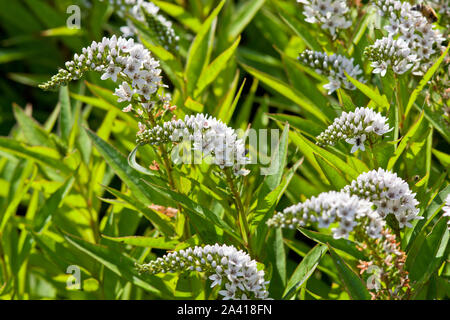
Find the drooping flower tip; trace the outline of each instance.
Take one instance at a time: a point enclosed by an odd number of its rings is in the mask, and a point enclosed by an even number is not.
[[[361,82],[365,82],[364,77],[357,77],[363,73],[359,65],[355,65],[353,58],[349,59],[343,56],[335,54],[329,55],[323,52],[319,52],[310,50],[304,50],[299,57],[299,61],[305,65],[314,69],[317,73],[322,74],[328,78],[330,82],[323,87],[328,90],[329,95],[339,88],[343,87],[350,90],[356,89],[354,85],[348,80],[345,74],[346,73],[353,78],[357,79]]]
[[[257,262],[242,250],[238,250],[233,246],[215,244],[202,247],[197,246],[193,248],[189,248],[172,252],[147,264],[136,266],[140,272],[148,272],[154,274],[158,273],[191,271],[204,272],[212,282],[211,287],[221,286],[225,289],[218,291],[224,300],[257,299],[268,299],[268,292],[266,288],[268,283],[264,278],[265,274],[263,270],[258,270]]]
[[[360,149],[365,152],[365,146],[364,144],[367,139],[373,140],[380,136],[382,136],[392,130],[388,124],[388,119],[372,109],[365,107],[361,107],[352,112],[343,112],[340,117],[335,118],[332,124],[323,132],[317,137],[317,144],[321,146],[329,145],[333,145],[338,141],[342,139],[352,145],[351,154]]]
[[[203,155],[202,159],[207,155],[212,155],[212,161],[221,168],[232,167],[235,175],[246,175],[250,172],[242,167],[250,162],[245,147],[244,141],[238,137],[234,129],[229,127],[221,121],[211,116],[202,114],[198,114],[190,116],[186,115],[184,121],[180,119],[166,122],[163,125],[139,131],[137,138],[137,143],[156,145],[171,143],[179,143],[183,141],[187,141],[193,144],[193,150],[198,151]]]
[[[148,22],[150,30],[158,39],[158,40],[163,47],[168,50],[172,49],[177,51],[179,38],[176,34],[172,26],[172,22],[164,17],[160,12],[160,8],[151,1],[135,0],[109,0],[110,4],[116,8],[116,13],[127,21],[127,25],[120,28],[121,31],[124,37],[134,37],[138,33],[138,29],[133,21],[127,17],[130,16],[136,20],[143,23]]]
[[[128,39],[121,37],[112,36],[111,38],[104,37],[101,42],[93,42],[89,47],[83,48],[81,54],[75,54],[73,60],[65,63],[66,69],[62,69],[46,83],[40,86],[42,88],[46,90],[56,88],[62,85],[66,85],[70,81],[79,79],[86,71],[94,71],[102,73],[101,80],[112,79],[115,83],[121,78],[121,83],[115,92],[119,102],[132,100],[134,94],[138,94],[145,99],[150,99],[150,96],[157,91],[159,87],[164,86],[161,81],[159,62],[152,57],[150,52],[142,46],[142,44],[135,43],[133,39]]]

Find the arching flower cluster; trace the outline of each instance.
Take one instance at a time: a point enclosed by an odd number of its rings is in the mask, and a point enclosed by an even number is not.
[[[267,283],[264,278],[264,270],[258,270],[257,262],[251,258],[248,254],[241,250],[237,250],[234,246],[221,245],[215,244],[202,247],[196,246],[197,247],[172,252],[147,264],[137,266],[140,272],[147,272],[152,274],[174,272],[184,272],[191,271],[204,272],[212,282],[211,287],[221,286],[226,289],[218,291],[224,300],[264,299],[268,299]]]
[[[238,137],[234,129],[229,127],[221,121],[208,115],[200,114],[194,115],[186,116],[184,120],[173,120],[165,123],[161,126],[157,126],[147,129],[143,128],[137,135],[137,143],[145,144],[158,145],[174,142],[188,141],[193,143],[193,149],[201,152],[204,156],[209,155],[213,156],[212,162],[221,168],[228,167],[232,167],[235,175],[245,175],[250,172],[242,167],[251,160],[246,156],[246,151],[244,141]]]
[[[353,78],[358,78],[359,75],[363,73],[359,65],[354,65],[354,58],[349,59],[343,56],[335,54],[330,55],[330,56],[323,52],[319,52],[308,50],[303,51],[298,58],[301,63],[314,69],[317,73],[322,74],[328,78],[330,82],[323,87],[328,90],[329,95],[342,86],[350,90],[354,90],[355,86],[346,78],[345,71]],[[357,79],[361,82],[365,82],[364,77]]]
[[[120,28],[123,34],[123,37],[134,37],[137,33],[137,29],[132,20],[127,18],[127,14],[131,16],[139,22],[148,23],[150,28],[154,35],[158,37],[159,42],[167,49],[177,49],[177,44],[180,38],[176,35],[172,26],[172,22],[159,13],[160,8],[152,2],[143,0],[109,0],[110,4],[117,8],[116,13],[127,21],[127,25]]]
[[[412,227],[411,222],[416,219],[418,220],[424,217],[418,216],[419,210],[416,206],[419,204],[415,197],[415,193],[412,193],[407,183],[395,173],[380,168],[377,170],[373,170],[362,174],[349,185],[342,190],[348,193],[370,201],[376,206],[376,210],[379,216],[383,218],[390,214],[394,214],[399,223],[400,228],[407,227]]]
[[[62,85],[67,85],[68,82],[79,79],[86,71],[96,71],[102,73],[101,79],[105,80],[109,78],[116,82],[119,80],[123,81],[115,91],[115,94],[118,98],[118,102],[126,101],[131,102],[135,93],[141,98],[137,102],[144,103],[150,102],[151,97],[160,87],[164,86],[161,81],[159,62],[152,57],[149,51],[140,44],[135,43],[133,39],[127,39],[120,37],[113,36],[110,38],[105,38],[100,42],[94,42],[88,47],[83,49],[81,55],[75,54],[73,61],[65,62],[66,69],[62,69],[45,84],[40,85],[41,88],[47,90],[56,88]],[[131,108],[130,104],[127,108]]]
[[[361,199],[357,196],[342,192],[331,191],[322,193],[305,201],[286,208],[281,212],[276,213],[267,223],[270,227],[294,228],[316,223],[319,228],[327,228],[333,223],[338,222],[338,227],[332,229],[334,239],[347,238],[350,232],[357,228],[365,232],[370,238],[379,238],[384,227],[385,223],[372,209],[372,204],[368,201]]]
[[[366,48],[365,53],[370,61],[372,61],[371,66],[374,68],[372,72],[375,74],[379,74],[384,77],[390,66],[396,74],[403,74],[412,68],[418,60],[417,59],[417,55],[409,48],[408,43],[401,39],[394,40],[389,37],[385,37],[377,40],[374,44]]]
[[[414,60],[404,62],[400,62],[394,72],[401,74],[411,68],[414,75],[421,75],[425,73],[433,63],[435,58],[440,55],[441,49],[441,43],[445,40],[440,31],[433,26],[422,13],[409,3],[396,0],[376,0],[373,4],[377,7],[379,14],[389,19],[389,23],[385,28],[389,33],[388,37],[383,39],[383,44],[388,44],[394,39],[402,40],[402,44],[392,45],[395,47],[406,47],[409,49],[408,56],[415,56]],[[385,59],[384,62],[388,61],[390,57],[380,55],[379,57],[373,56],[372,59],[379,64]],[[391,58],[390,61],[394,68],[394,63]]]
[[[305,21],[309,23],[319,23],[322,29],[327,29],[333,37],[336,33],[336,29],[346,29],[352,25],[352,21],[348,15],[349,9],[345,0],[297,0],[297,2],[302,3],[304,9],[303,13],[306,17]]]
[[[364,142],[368,139],[372,142],[377,136],[381,136],[391,131],[389,127],[387,118],[367,107],[356,108],[354,112],[343,112],[340,117],[334,119],[333,123],[323,132],[317,137],[317,144],[321,146],[330,145],[334,145],[339,140],[343,139],[348,143],[353,145],[351,152],[352,154],[360,148],[363,152],[365,149]]]

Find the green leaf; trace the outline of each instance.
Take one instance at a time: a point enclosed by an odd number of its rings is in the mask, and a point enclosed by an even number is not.
[[[314,115],[318,119],[326,124],[330,121],[329,120],[326,115],[324,115],[320,109],[310,101],[302,94],[298,91],[282,81],[251,67],[243,64],[244,69],[252,75],[285,97],[289,99],[295,103],[306,111]]]
[[[321,259],[327,250],[329,248],[325,245],[317,245],[309,251],[307,255],[303,258],[301,262],[297,267],[289,280],[284,291],[282,300],[288,300],[295,296],[300,289],[314,272],[318,266]]]
[[[112,237],[103,235],[101,236],[105,238],[117,242],[140,247],[145,247],[159,249],[170,250],[174,250],[179,243],[179,241],[175,240],[169,240],[163,237],[154,238],[141,236],[132,236],[116,237]]]
[[[268,194],[272,191],[280,184],[284,170],[287,160],[289,124],[286,123],[283,130],[280,140],[276,148],[272,150],[272,154],[269,168],[262,168],[261,173],[266,176],[265,178],[258,196],[258,199],[262,199]]]
[[[309,140],[304,137],[301,133],[291,131],[290,134],[291,141],[300,148],[301,151],[312,165],[317,171],[325,182],[327,180],[323,172],[314,155],[315,153],[321,156],[330,163],[337,168],[344,174],[348,176],[348,181],[356,179],[360,173],[355,169],[339,157],[332,153],[318,146]]]
[[[190,14],[191,13],[181,6],[171,3],[165,1],[161,1],[155,0],[153,3],[159,7],[165,12],[174,18],[178,20],[184,25],[193,31],[197,33],[201,26],[201,22],[195,17]]]
[[[29,116],[17,105],[13,104],[14,115],[28,143],[35,145],[39,145],[51,148],[55,148],[55,145],[49,136],[49,133],[44,130],[33,118]]]
[[[428,121],[441,135],[447,142],[448,143],[450,143],[450,130],[448,130],[448,125],[440,112],[434,112],[429,109],[431,108],[425,108],[421,109],[417,104],[414,104],[415,108],[420,112],[424,112],[425,113],[425,117]]]
[[[416,286],[420,285],[426,282],[432,274],[436,272],[437,268],[439,268],[442,262],[449,255],[446,255],[448,240],[449,242],[449,232],[447,223],[448,219],[445,217],[441,217],[431,231],[422,242],[418,237],[410,250],[413,254],[409,254],[406,263],[407,268],[411,281],[415,281],[417,282]]]
[[[81,239],[65,234],[64,237],[69,244],[96,260],[114,273],[135,285],[140,287],[158,296],[173,296],[162,279],[152,275],[140,275],[135,268],[135,263],[132,259],[125,255],[112,249],[93,244]],[[147,280],[151,278],[151,282]]]
[[[196,85],[196,88],[194,92],[194,97],[198,97],[208,85],[212,83],[216,79],[219,74],[226,66],[228,62],[233,55],[240,41],[240,37],[238,37],[236,41],[227,49],[223,52],[203,70],[200,76]]]
[[[418,129],[424,117],[424,112],[422,112],[419,117],[417,121],[410,127],[407,133],[401,140],[397,148],[394,153],[389,160],[387,167],[387,170],[392,170],[395,164],[405,149],[408,144],[411,140]]]
[[[231,104],[231,106],[227,103],[222,104],[219,115],[219,119],[222,119],[227,125],[230,121],[236,108],[237,104],[239,100],[246,81],[245,77],[240,87]],[[231,93],[231,91],[235,92],[235,88],[231,88],[227,94],[227,95]]]
[[[361,279],[345,262],[329,245],[329,250],[332,258],[341,277],[340,277],[348,293],[352,300],[369,300],[371,297],[369,292]]]
[[[340,170],[336,168],[333,164],[328,161],[321,156],[315,153],[313,153],[318,163],[322,169],[330,184],[331,185],[337,190],[339,190],[346,186],[350,181],[348,181]]]
[[[56,169],[63,173],[67,174],[71,173],[72,170],[56,157],[49,156],[49,154],[55,154],[55,151],[52,149],[41,147],[31,147],[12,139],[4,137],[0,137],[0,149],[23,158],[32,160],[42,165]]]
[[[284,246],[282,231],[280,228],[272,230],[273,231],[269,237],[265,248],[267,253],[268,260],[272,266],[272,273],[270,286],[269,290],[271,293],[273,298],[281,297],[283,293],[283,289],[286,285],[286,252]]]
[[[366,258],[363,253],[356,248],[357,244],[349,240],[345,239],[334,239],[333,236],[309,230],[302,228],[298,228],[299,231],[307,237],[319,243],[327,244],[333,247],[333,248],[341,250],[357,259],[364,260]]]
[[[433,155],[437,158],[444,168],[450,168],[450,155],[448,154],[435,149],[432,149],[432,151]]]
[[[202,25],[190,47],[186,64],[185,77],[187,84],[187,94],[192,95],[196,84],[205,66],[208,64],[209,60],[210,51],[212,48],[211,39],[212,41],[212,34],[215,28],[215,22],[213,26],[213,22],[222,8],[226,0],[222,0]]]
[[[204,109],[204,105],[199,102],[194,100],[190,97],[188,97],[184,103],[184,105],[186,108],[198,113],[202,113]]]
[[[247,25],[253,18],[261,7],[264,4],[265,0],[247,0],[246,2],[242,3],[235,13],[232,21],[228,27],[227,32],[228,37],[227,41],[231,41],[237,37],[244,29]]]
[[[306,24],[302,21],[300,21],[295,17],[291,15],[284,9],[279,6],[280,10],[279,14],[282,19],[290,28],[296,35],[300,37],[309,48],[316,51],[321,51],[323,50],[320,44],[318,43],[316,38],[311,34],[310,30],[310,26]]]
[[[68,143],[71,130],[73,124],[72,121],[72,117],[69,92],[68,86],[62,86],[60,89],[59,98],[59,102],[61,105],[60,120],[59,118],[60,123],[61,135],[63,139],[67,144]]]
[[[207,221],[208,221],[220,228],[228,234],[240,242],[242,242],[241,237],[216,213],[206,208],[195,202],[189,198],[185,195],[176,192],[164,187],[153,184],[147,181],[143,180],[148,187],[156,192],[161,196],[168,200],[173,201],[174,204],[178,204],[185,208],[188,215],[192,212],[196,214]]]
[[[127,158],[111,145],[103,140],[90,130],[86,128],[86,131],[99,152],[109,165],[119,177],[128,187],[131,191],[134,197],[143,203],[155,203],[153,202],[160,199],[156,194],[149,194],[143,185],[141,179],[145,176],[136,171],[128,165]]]
[[[218,119],[222,120],[224,123],[228,123],[231,118],[237,103],[237,99],[239,99],[245,80],[241,86],[238,93],[235,95],[237,88],[239,77],[239,70],[237,70],[234,78],[230,85],[228,90],[219,102],[215,108],[214,113]]]
[[[139,212],[143,214],[146,219],[147,219],[154,225],[162,231],[165,235],[170,236],[174,235],[175,231],[173,226],[171,225],[170,220],[167,216],[165,216],[145,205],[141,202],[114,189],[109,187],[105,187],[109,192],[119,199],[123,200],[134,208]]]
[[[42,207],[38,210],[34,218],[33,225],[33,230],[36,232],[41,232],[51,217],[56,212],[63,202],[65,198],[71,189],[73,184],[75,180],[74,177],[69,177],[63,185],[56,190],[45,202]]]
[[[414,90],[411,94],[407,105],[405,111],[404,115],[405,119],[407,117],[409,112],[417,98],[419,94],[435,73],[436,72],[443,61],[448,52],[450,48],[449,44],[446,49],[440,57],[433,65],[425,74],[419,83],[419,84]]]
[[[349,81],[353,84],[363,93],[378,105],[384,109],[389,110],[390,105],[388,100],[386,96],[385,95],[381,95],[374,90],[372,89],[368,86],[353,78],[346,73],[345,73]]]
[[[295,128],[311,137],[315,137],[319,135],[323,131],[327,128],[325,127],[315,121],[303,118],[296,116],[285,114],[278,113],[276,114],[268,114],[268,117],[280,122],[288,122],[291,127]]]

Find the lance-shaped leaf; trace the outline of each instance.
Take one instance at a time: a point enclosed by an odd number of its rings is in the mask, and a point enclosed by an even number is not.
[[[283,299],[286,300],[291,299],[300,289],[306,282],[316,269],[321,259],[327,250],[327,245],[316,245],[313,249],[312,248],[297,267],[288,282],[285,290],[283,294]]]
[[[163,296],[170,297],[172,294],[163,281],[158,277],[151,275],[140,275],[135,268],[135,262],[129,257],[119,252],[106,247],[100,246],[75,237],[67,234],[64,237],[68,243],[84,253],[90,256],[120,277],[121,277],[135,285],[140,287],[158,296]]]
[[[368,300],[371,298],[370,294],[368,290],[361,279],[345,262],[329,245],[329,250],[332,258],[340,275],[345,288],[352,300]]]

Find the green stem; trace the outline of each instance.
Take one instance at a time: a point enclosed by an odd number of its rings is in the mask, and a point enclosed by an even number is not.
[[[229,169],[224,170],[226,175],[227,181],[232,192],[236,207],[237,213],[238,213],[236,219],[242,236],[244,241],[244,243],[250,254],[250,248],[249,243],[250,231],[247,219],[240,195],[234,183],[233,179],[232,174]]]
[[[379,168],[379,165],[374,152],[373,149],[373,143],[370,137],[369,139],[369,146],[371,153],[372,156],[370,157],[372,160],[373,165],[373,169],[375,169]]]
[[[395,88],[396,102],[398,106],[399,114],[400,115],[401,115],[400,123],[399,127],[402,128],[404,123],[405,117],[401,99],[400,94],[400,82],[396,74],[394,72],[395,84]]]
[[[163,161],[164,166],[166,170],[170,187],[172,190],[178,192],[173,176],[173,173],[169,158],[167,151],[164,146],[165,145],[160,145],[159,148],[160,151],[162,156],[161,157]],[[183,238],[186,239],[190,238],[190,235],[189,220],[187,216],[185,216],[186,219],[184,223],[184,227]],[[149,120],[152,126],[156,126],[156,122],[152,113],[148,111]],[[177,208],[179,212],[180,214],[182,210],[182,209],[181,205],[177,203]]]

